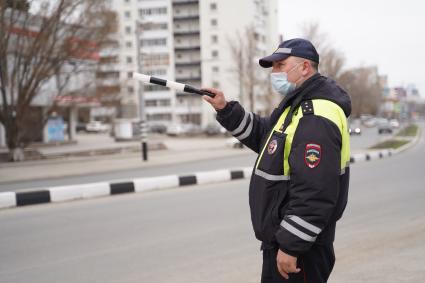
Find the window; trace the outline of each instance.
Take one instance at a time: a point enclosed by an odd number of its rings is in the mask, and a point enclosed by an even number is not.
[[[147,22],[146,23],[142,23],[142,26],[144,31],[155,30],[166,30],[168,29],[168,25],[169,24],[165,23]]]
[[[216,11],[217,9],[217,3],[211,3],[210,6],[210,10],[212,11]]]
[[[144,39],[140,41],[140,45],[143,47],[152,46],[163,46],[167,44],[167,39],[165,38],[156,38],[152,39]]]
[[[134,94],[134,87],[130,86],[128,87],[127,88],[127,92],[132,94],[133,92]]]
[[[217,66],[213,66],[212,68],[212,72],[217,73],[219,72],[219,67]]]
[[[127,41],[126,44],[126,45],[127,48],[131,48],[132,46],[132,42],[131,41]]]
[[[125,31],[127,34],[131,34],[132,31],[130,30],[132,30],[131,27],[132,26],[126,26],[125,29]]]
[[[127,78],[132,78],[132,74],[134,73],[130,72],[127,72]]]
[[[129,11],[125,11],[124,14],[125,18],[128,19],[131,17],[131,12]]]
[[[214,58],[218,58],[219,53],[217,52],[219,51],[216,50],[212,51],[212,57]]]
[[[157,15],[166,14],[167,12],[167,7],[158,7],[154,8],[149,8],[139,9],[139,16],[142,17],[146,16]]]
[[[153,70],[145,71],[146,74],[152,76],[165,76],[167,72],[165,69],[155,69]]]
[[[128,63],[132,63],[133,62],[132,57],[126,57],[126,62]]]
[[[212,43],[218,43],[218,36],[216,35],[212,35],[211,39]]]
[[[218,24],[218,23],[217,19],[211,19],[211,26],[217,26]]]

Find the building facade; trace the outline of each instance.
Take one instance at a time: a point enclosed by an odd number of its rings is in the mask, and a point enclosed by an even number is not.
[[[277,23],[277,0],[236,0],[232,1],[218,0],[111,0],[112,10],[116,12],[117,22],[117,31],[111,42],[114,48],[101,53],[101,62],[108,62],[108,67],[99,67],[109,71],[110,75],[100,74],[99,85],[107,84],[118,93],[114,95],[120,99],[120,116],[124,118],[138,118],[142,107],[149,125],[158,124],[187,123],[205,126],[214,120],[214,111],[197,96],[178,92],[158,86],[150,85],[142,85],[131,79],[131,72],[139,71],[145,74],[189,84],[198,87],[215,87],[223,90],[228,99],[239,99],[241,95],[241,88],[235,72],[236,62],[229,45],[243,38],[248,27],[252,29],[255,37],[255,56],[252,56],[254,72],[267,79],[268,73],[260,68],[257,63],[259,58],[273,51],[279,42]],[[264,112],[266,106],[261,97],[265,92],[259,89],[255,92],[256,98],[255,112]]]

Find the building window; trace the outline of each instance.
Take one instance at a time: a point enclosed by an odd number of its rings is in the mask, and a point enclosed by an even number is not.
[[[132,30],[130,26],[126,26],[125,28],[125,32],[128,34],[131,34],[132,31],[130,30]]]
[[[140,41],[140,45],[143,47],[150,46],[165,46],[167,43],[167,39],[165,38],[156,38],[152,39],[144,39]]]
[[[167,72],[165,69],[155,69],[153,70],[145,71],[146,74],[152,76],[165,76]]]
[[[217,19],[211,19],[211,26],[217,26],[218,24],[218,23]]]
[[[133,94],[134,92],[134,87],[130,86],[127,88],[127,91],[128,93]]]
[[[216,81],[213,81],[212,83],[212,87],[216,89],[219,89],[220,87],[220,83]]]
[[[127,72],[127,78],[132,78],[133,76],[132,77],[133,73],[131,72]]]
[[[219,67],[217,66],[213,66],[212,68],[212,72],[217,73],[219,72]]]
[[[169,24],[165,23],[147,22],[146,23],[142,23],[142,26],[144,31],[155,30],[166,30],[168,29],[168,25]]]
[[[216,11],[217,9],[217,3],[211,3],[210,6],[210,10],[212,11]]]
[[[167,12],[167,7],[154,7],[156,8],[151,8],[139,9],[139,16],[142,17],[146,16],[157,15],[166,14]]]
[[[132,42],[131,41],[127,41],[126,44],[126,45],[127,48],[131,48],[132,46]]]
[[[218,43],[218,36],[216,35],[212,35],[211,39],[212,43]]]
[[[212,57],[214,58],[218,58],[219,54],[217,50],[213,50],[212,53]]]
[[[128,19],[131,17],[131,12],[129,11],[125,11],[124,14],[125,18]]]
[[[126,57],[126,62],[128,63],[132,63],[133,62],[132,57]]]

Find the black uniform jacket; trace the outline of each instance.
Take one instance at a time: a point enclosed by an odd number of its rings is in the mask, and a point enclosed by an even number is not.
[[[307,252],[313,244],[331,243],[334,239],[336,221],[341,217],[347,202],[349,175],[349,168],[345,168],[345,173],[341,175],[341,154],[342,138],[339,129],[332,121],[317,115],[308,115],[302,117],[295,132],[289,157],[290,171],[290,180],[271,180],[255,174],[255,167],[251,178],[249,192],[249,202],[253,227],[257,239],[263,242],[262,248],[274,247],[294,256]],[[246,112],[238,102],[234,101],[228,102],[225,108],[218,111],[217,116],[219,123],[229,131],[245,145],[259,154],[263,148],[274,126],[285,109],[290,106],[295,110],[302,101],[308,101],[314,99],[324,99],[332,101],[341,107],[347,118],[351,112],[351,103],[349,95],[333,81],[319,74],[315,74],[294,91],[286,96],[268,118],[262,118],[255,114]],[[321,145],[321,155],[320,165],[312,170],[305,161],[306,147],[312,143]],[[273,154],[279,158],[271,159],[267,157],[261,159],[259,165],[264,172],[272,174],[283,165],[283,154]],[[277,134],[276,139],[283,138]]]

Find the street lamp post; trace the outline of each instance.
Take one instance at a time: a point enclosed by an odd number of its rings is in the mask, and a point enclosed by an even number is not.
[[[139,81],[138,83],[139,85],[138,89],[139,107],[140,128],[141,134],[141,148],[143,162],[148,160],[147,133],[146,115],[145,106],[145,101],[143,92],[143,83]],[[136,21],[136,37],[137,59],[137,64],[138,72],[142,74],[141,61],[140,41],[140,37],[141,31],[140,30],[142,25],[139,21]]]

